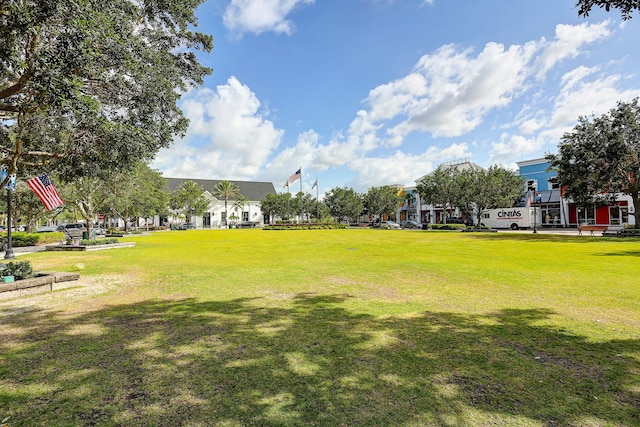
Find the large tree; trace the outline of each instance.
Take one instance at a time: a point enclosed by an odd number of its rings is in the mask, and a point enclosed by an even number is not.
[[[592,206],[613,201],[620,193],[629,195],[633,199],[635,224],[640,224],[640,106],[637,98],[629,102],[618,102],[617,107],[600,116],[580,117],[577,124],[572,131],[564,134],[558,147],[558,153],[554,155],[550,154],[546,156],[551,166],[558,172],[558,180],[564,190],[564,194],[580,206]]]
[[[146,163],[138,162],[132,170],[112,175],[108,182],[108,186],[110,195],[104,204],[109,213],[125,220],[125,228],[128,228],[128,220],[142,218],[146,219],[166,213],[169,201],[169,192],[166,181],[158,171],[151,169]]]
[[[188,122],[176,104],[181,93],[200,83],[210,70],[200,65],[192,49],[211,50],[212,38],[192,30],[197,22],[193,11],[203,0],[14,0],[0,2],[0,147],[3,157],[0,162],[12,173],[19,169],[25,173],[34,170],[57,171],[61,177],[96,176],[127,168],[138,159],[151,159],[160,148],[169,146],[174,136],[185,134]]]
[[[268,217],[270,222],[277,217],[284,219],[289,219],[291,208],[291,195],[288,191],[284,193],[274,194],[268,194],[260,201],[260,208],[264,216]]]
[[[461,191],[458,185],[457,176],[459,172],[455,167],[439,166],[436,170],[426,176],[417,184],[416,189],[422,202],[435,206],[440,205],[445,212],[450,211],[456,207],[459,203]]]
[[[613,9],[619,9],[622,15],[623,20],[631,19],[633,11],[637,11],[640,10],[640,0],[580,0],[575,4],[579,9],[579,15],[586,17],[594,7],[604,8],[607,12]]]
[[[350,188],[344,188],[336,187],[327,193],[324,198],[324,202],[327,206],[332,216],[339,221],[344,220],[353,220],[359,217],[363,209],[363,203],[362,196]]]
[[[395,219],[396,213],[404,198],[398,188],[389,186],[383,186],[379,187],[372,187],[363,196],[363,201],[364,207],[368,209],[368,213],[378,215],[381,220],[384,214]]]
[[[510,207],[517,203],[522,198],[524,191],[524,180],[516,172],[497,165],[495,165],[486,170],[467,169],[459,172],[456,177],[457,182],[456,187],[460,189],[459,198],[459,204],[462,209],[470,213],[475,211],[476,215],[476,224],[480,224],[480,218],[481,214],[484,210],[503,207]]]
[[[76,211],[85,221],[90,236],[92,232],[94,219],[99,212],[104,209],[105,202],[111,195],[109,184],[107,181],[94,176],[83,176],[74,179],[61,187],[60,192],[63,199],[67,202],[66,204],[74,207]]]

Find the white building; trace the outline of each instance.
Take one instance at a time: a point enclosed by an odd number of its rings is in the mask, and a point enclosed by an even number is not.
[[[187,221],[195,224],[197,228],[218,228],[230,223],[232,217],[237,217],[237,222],[249,221],[254,223],[259,226],[264,224],[269,218],[265,219],[260,208],[260,203],[267,194],[276,194],[273,183],[269,182],[243,181],[228,181],[239,189],[239,193],[248,201],[242,207],[236,210],[233,205],[238,199],[229,199],[227,202],[227,209],[229,218],[226,218],[225,203],[225,199],[220,199],[215,196],[215,188],[222,180],[214,180],[179,178],[165,178],[170,191],[176,191],[184,182],[193,181],[204,190],[204,195],[210,202],[208,210],[201,216],[192,218]],[[161,222],[161,224],[169,223],[173,222],[173,218],[164,218]]]

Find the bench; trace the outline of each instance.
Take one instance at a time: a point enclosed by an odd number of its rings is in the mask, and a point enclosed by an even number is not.
[[[580,225],[579,227],[578,225],[579,235],[582,235],[583,230],[584,231],[588,231],[590,232],[590,236],[594,236],[594,232],[599,231],[606,232],[608,228],[608,226],[604,225]]]

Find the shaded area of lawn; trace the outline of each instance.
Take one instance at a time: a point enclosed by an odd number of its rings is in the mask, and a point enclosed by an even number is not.
[[[8,415],[12,426],[53,425],[279,425],[605,425],[637,425],[640,402],[640,340],[593,342],[567,332],[540,325],[555,313],[545,310],[505,310],[489,315],[427,312],[414,316],[380,318],[343,309],[345,295],[296,294],[286,307],[271,307],[265,299],[249,298],[223,302],[202,302],[191,299],[148,302],[118,306],[77,316],[53,312],[34,312],[6,317],[0,321],[3,331],[0,335],[0,419]]]

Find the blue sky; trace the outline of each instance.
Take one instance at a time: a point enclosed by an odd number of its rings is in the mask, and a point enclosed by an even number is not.
[[[532,159],[554,151],[562,134],[572,129],[580,115],[601,114],[616,106],[618,100],[628,101],[640,95],[640,60],[636,43],[640,38],[640,15],[623,23],[618,12],[593,11],[588,18],[578,18],[574,0],[209,0],[198,9],[199,30],[214,36],[214,51],[198,55],[202,63],[215,69],[203,87],[185,93],[179,105],[191,121],[186,138],[176,139],[171,148],[160,151],[153,165],[167,177],[270,181],[281,192],[287,178],[301,166],[303,191],[309,192],[317,177],[321,194],[335,187],[349,187],[364,193],[369,187],[391,184],[410,185],[443,162],[469,157],[472,161],[484,167],[499,164],[516,169],[516,161]],[[291,192],[300,190],[300,182],[291,185]]]

